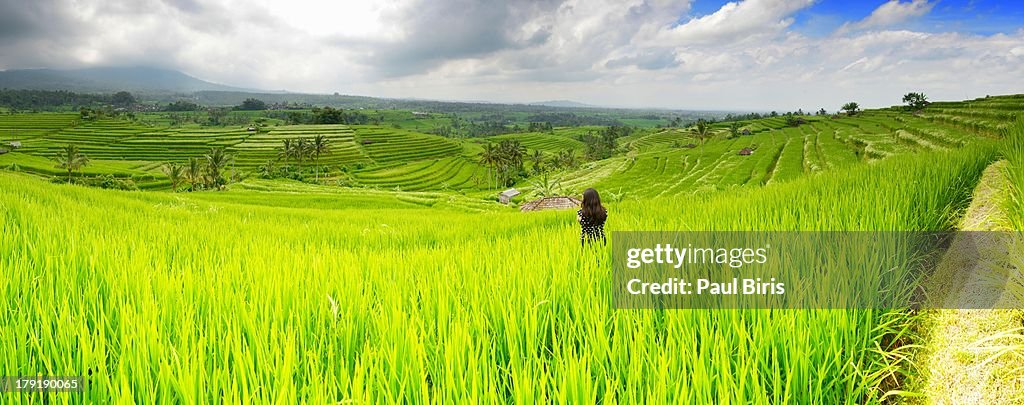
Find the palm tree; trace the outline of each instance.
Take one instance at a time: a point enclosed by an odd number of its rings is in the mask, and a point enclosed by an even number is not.
[[[194,192],[196,188],[196,184],[200,183],[203,179],[203,169],[201,160],[197,158],[189,158],[189,165],[185,169],[185,178],[189,180],[190,186],[190,191]]]
[[[171,182],[172,184],[172,191],[177,192],[179,186],[183,180],[184,176],[184,168],[176,163],[166,163],[161,169]]]
[[[534,173],[540,173],[543,169],[543,165],[546,159],[542,151],[536,148],[533,153],[528,156],[529,160],[533,165],[533,169]]]
[[[519,140],[510,140],[502,141],[499,147],[503,162],[515,169],[521,169],[523,164],[524,157],[526,154],[526,149]]]
[[[699,140],[701,147],[701,151],[703,154],[705,140],[711,137],[712,134],[710,126],[708,122],[700,118],[691,129],[693,136]]]
[[[310,155],[311,148],[311,144],[307,139],[303,138],[299,138],[293,146],[293,156],[296,160],[298,165],[299,170],[301,171],[303,163],[306,157]]]
[[[575,151],[571,149],[567,149],[559,152],[551,160],[553,164],[565,168],[570,168],[576,165],[576,160]]]
[[[233,157],[225,152],[224,148],[220,147],[221,148],[214,148],[205,156],[206,162],[206,171],[208,183],[210,186],[218,189],[222,189],[226,182],[223,177],[222,173],[225,167],[233,161]]]
[[[70,183],[72,179],[72,175],[73,171],[78,170],[84,166],[88,165],[89,161],[88,157],[81,153],[78,147],[74,145],[67,145],[62,148],[60,153],[55,157],[58,163],[56,167],[67,170],[68,174],[68,183]]]
[[[489,172],[494,170],[493,169],[498,161],[498,152],[492,143],[487,143],[484,148],[484,149],[479,155],[479,163],[480,163],[488,167]]]
[[[733,138],[737,137],[739,133],[739,129],[740,127],[739,123],[735,122],[734,122],[730,125],[729,129],[730,137]]]
[[[322,134],[320,135],[316,135],[311,144],[311,151],[313,156],[314,156],[316,168],[316,174],[315,178],[318,182],[319,174],[319,162],[321,154],[326,154],[330,152],[330,140]]]
[[[291,139],[284,139],[282,148],[278,150],[278,159],[284,159],[286,165],[288,164],[289,160],[293,154],[293,143]]]

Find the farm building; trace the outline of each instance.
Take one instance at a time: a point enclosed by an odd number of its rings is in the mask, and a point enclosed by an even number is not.
[[[533,211],[570,209],[580,207],[581,201],[571,197],[560,196],[558,197],[547,197],[531,201],[523,204],[520,208],[521,212]]]
[[[744,148],[738,151],[738,155],[744,156],[748,156],[753,154],[753,149],[749,148]]]
[[[514,188],[512,188],[499,193],[499,201],[503,204],[508,204],[511,200],[513,198],[521,194],[519,191]]]
[[[22,143],[19,141],[13,141],[9,143],[9,144],[11,148],[16,148],[14,149],[20,148],[22,147]]]

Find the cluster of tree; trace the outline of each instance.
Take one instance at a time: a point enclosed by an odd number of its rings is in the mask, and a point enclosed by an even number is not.
[[[369,117],[365,114],[355,111],[346,111],[342,109],[337,109],[330,107],[316,108],[312,109],[312,123],[317,124],[336,124],[359,125],[365,124],[369,121]]]
[[[179,100],[168,104],[161,109],[162,111],[171,112],[180,112],[199,111],[203,108],[201,106],[193,102],[184,100]]]
[[[684,124],[683,118],[677,116],[670,119],[668,124],[667,126],[671,128],[677,128],[683,126]]]
[[[772,111],[768,113],[758,113],[734,114],[730,113],[718,120],[706,120],[710,123],[719,122],[728,122],[745,121],[768,118],[783,116],[803,116],[810,115],[810,111],[806,112],[801,109],[795,111],[780,113],[776,111]],[[823,107],[814,113],[817,115],[829,115]]]
[[[840,109],[845,112],[848,116],[852,116],[860,111],[860,105],[856,102],[849,102],[844,104]]]
[[[492,174],[495,184],[506,186],[514,184],[517,179],[526,176],[523,163],[527,152],[526,148],[517,140],[503,140],[496,145],[489,143],[486,144],[483,151],[479,155],[479,162],[488,167],[489,172]]]
[[[800,115],[795,114],[791,113],[787,113],[785,116],[785,121],[787,126],[792,127],[798,127],[798,126],[806,123],[806,120]]]
[[[915,92],[911,92],[903,95],[902,101],[907,105],[908,109],[916,111],[921,110],[926,107],[929,103],[927,97],[924,93]]]
[[[551,122],[529,122],[526,128],[526,132],[553,132],[554,127]]]
[[[60,90],[56,91],[36,90],[19,90],[1,89],[0,94],[0,105],[12,110],[43,110],[72,109],[85,106],[90,107],[113,106],[126,107],[135,103],[134,96],[126,92],[119,92],[115,94],[86,94]]]
[[[93,108],[81,107],[79,110],[79,115],[82,120],[86,120],[90,121],[107,117],[113,117],[119,114],[109,107],[101,107]]]
[[[137,99],[130,93],[126,91],[120,91],[111,96],[111,101],[113,105],[124,108],[129,107],[137,103]]]
[[[234,157],[226,152],[223,147],[212,148],[207,154],[199,158],[190,158],[186,166],[175,163],[168,163],[163,166],[163,171],[172,184],[172,190],[176,192],[180,190],[182,184],[188,182],[190,192],[203,189],[216,190],[223,190],[229,182],[224,176],[229,165],[233,163]]]
[[[248,111],[261,111],[267,109],[267,104],[263,101],[259,99],[253,98],[246,98],[241,104],[234,107],[235,110]]]
[[[575,126],[620,126],[624,124],[621,121],[601,115],[580,115],[570,112],[543,112],[527,116],[526,121],[531,122],[544,122],[556,127]]]
[[[282,139],[282,146],[278,148],[278,158],[265,164],[258,169],[260,176],[266,178],[285,177],[304,181],[303,164],[307,161],[313,162],[315,170],[315,181],[319,182],[320,170],[320,158],[331,153],[331,141],[324,135],[317,135],[312,138]],[[275,165],[283,160],[285,164],[281,168]],[[295,167],[291,166],[292,160],[296,163]]]
[[[617,146],[616,140],[621,137],[627,136],[632,133],[633,129],[627,126],[619,126],[609,126],[601,130],[598,134],[588,133],[577,136],[578,140],[584,143],[585,147],[584,155],[586,159],[593,160],[598,160],[610,157],[615,153]]]

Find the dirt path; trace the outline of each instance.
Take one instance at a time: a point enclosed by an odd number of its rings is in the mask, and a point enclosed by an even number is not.
[[[995,347],[1008,343],[992,337],[1021,326],[1021,312],[1012,310],[970,309],[931,310],[928,323],[922,368],[927,378],[920,390],[926,395],[924,403],[941,404],[1013,404],[1024,403],[1024,375],[1021,368],[1024,364],[1010,356],[993,356]],[[1006,162],[1001,161],[988,166],[975,190],[971,204],[959,225],[959,229],[966,231],[988,231],[1007,230],[1003,203],[1006,197],[1007,181],[1003,173]],[[947,308],[963,308],[978,300],[1004,296],[998,280],[994,284],[991,268],[980,268],[973,272],[936,280],[956,292],[947,297]],[[954,241],[942,264],[955,267],[973,260],[964,254],[986,255],[978,246],[961,249],[958,245],[969,245],[969,241]],[[936,274],[942,274],[941,267]]]

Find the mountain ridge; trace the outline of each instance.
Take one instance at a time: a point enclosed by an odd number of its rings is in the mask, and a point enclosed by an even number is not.
[[[272,91],[240,88],[206,81],[176,70],[141,66],[133,67],[95,67],[75,69],[53,69],[49,68],[31,69],[16,69],[0,71],[0,88],[34,90],[64,90],[80,92],[107,92],[126,91],[142,93],[192,93],[200,91],[224,91],[273,93]]]

